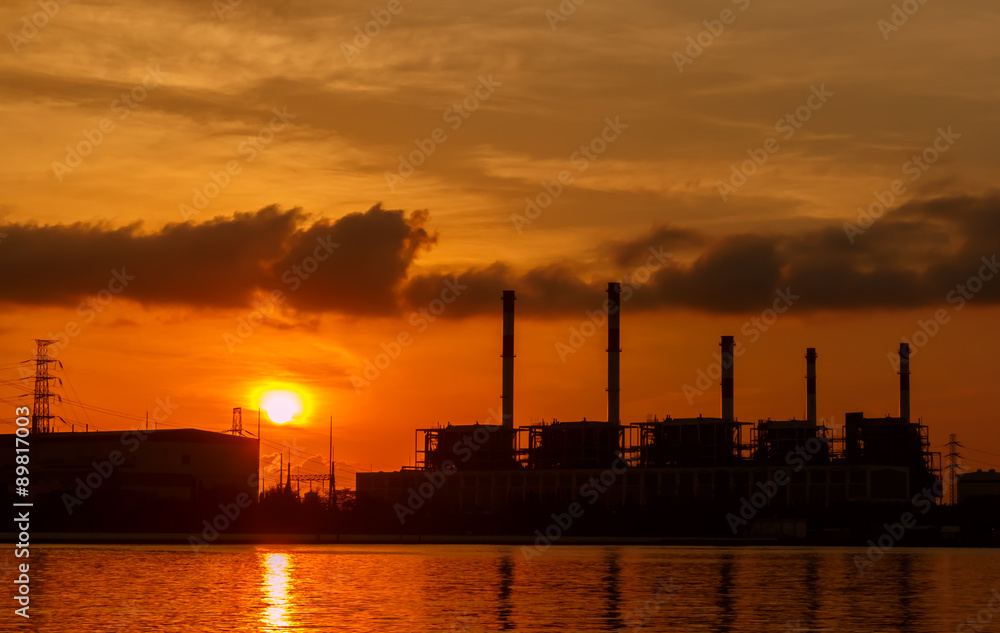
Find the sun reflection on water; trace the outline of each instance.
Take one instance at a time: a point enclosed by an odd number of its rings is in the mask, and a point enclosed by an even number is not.
[[[908,631],[912,633],[940,633],[985,612],[1000,571],[1000,553],[993,549],[898,548],[860,576],[854,560],[865,548],[750,547],[572,546],[553,548],[529,562],[518,546],[370,545],[222,546],[194,557],[184,546],[52,546],[38,551],[48,577],[38,597],[39,612],[58,614],[58,626],[41,627],[45,631],[158,631],[268,633],[368,633],[386,631],[480,631],[516,630],[523,633],[641,630],[645,633],[684,631],[730,631],[734,633],[803,629],[830,631]]]
[[[265,607],[262,614],[262,621],[268,631],[286,629],[290,626],[287,617],[289,602],[289,555],[284,553],[266,553],[263,557],[263,587],[266,593],[264,600]]]

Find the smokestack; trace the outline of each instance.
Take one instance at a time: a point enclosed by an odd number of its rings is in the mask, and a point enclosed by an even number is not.
[[[810,424],[817,425],[816,387],[816,353],[815,348],[807,348],[806,358],[807,362],[807,374],[806,378],[807,384],[807,420]]]
[[[608,401],[608,422],[616,425],[620,423],[620,300],[621,290],[620,283],[610,282],[607,289],[608,299]]]
[[[910,354],[909,345],[905,343],[901,343],[899,349],[900,367],[899,371],[900,381],[900,418],[906,422],[910,422],[910,413],[909,356]]]
[[[506,429],[513,429],[513,372],[514,350],[514,302],[516,298],[514,290],[504,290],[502,294],[503,309],[502,368],[502,426]]]
[[[725,420],[734,420],[734,390],[733,392],[734,360],[733,350],[734,346],[734,336],[722,336],[720,345],[722,349],[720,360],[722,368],[722,380],[721,384],[722,400],[722,406],[721,417]]]

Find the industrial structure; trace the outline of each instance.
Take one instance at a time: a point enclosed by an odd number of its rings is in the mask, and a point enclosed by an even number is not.
[[[30,446],[30,487],[32,526],[40,532],[79,533],[106,532],[156,532],[190,530],[218,512],[218,505],[245,499],[241,509],[258,502],[258,441],[244,436],[241,407],[233,410],[232,428],[226,434],[190,428],[163,429],[149,428],[148,415],[145,428],[122,431],[97,431],[80,424],[70,424],[52,412],[52,403],[63,400],[51,387],[62,382],[51,369],[63,367],[48,351],[58,341],[36,338],[35,372],[33,396],[30,418],[13,434],[0,436],[13,449],[0,457],[0,471],[12,495],[15,483],[24,471],[22,450],[15,452],[13,446]],[[55,420],[61,420],[69,432],[56,432]]]
[[[994,468],[987,471],[980,469],[975,471],[964,473],[958,476],[956,494],[958,503],[964,505],[974,502],[989,501],[995,504],[1000,500],[1000,474]]]
[[[63,365],[49,353],[54,340],[36,339],[35,374],[22,377],[33,382],[32,405],[18,417],[15,433],[1,436],[13,448],[16,442],[20,448],[0,458],[0,471],[7,483],[8,493],[31,506],[32,528],[42,538],[73,538],[78,535],[103,534],[185,535],[202,533],[206,521],[237,533],[258,530],[318,529],[318,511],[338,511],[333,455],[333,421],[330,417],[330,473],[292,474],[291,459],[286,470],[282,461],[278,485],[268,489],[261,478],[260,445],[261,411],[257,409],[256,434],[245,426],[242,406],[233,408],[231,426],[222,432],[188,428],[156,429],[156,412],[151,429],[148,413],[145,426],[125,431],[100,431],[87,424],[65,420],[53,413],[53,403],[63,401],[53,388],[62,382],[53,372]],[[292,489],[292,483],[308,485],[304,497]],[[16,504],[8,508],[6,518],[11,522]],[[30,445],[30,466],[26,467],[24,454]],[[325,502],[320,495],[325,487]]]
[[[623,425],[620,418],[620,284],[609,283],[604,308],[607,315],[608,345],[607,419],[513,426],[514,291],[503,291],[502,390],[501,425],[452,425],[418,430],[415,466],[395,472],[357,473],[358,499],[397,508],[438,473],[448,475],[434,493],[432,505],[451,515],[498,515],[523,506],[555,507],[587,497],[587,484],[606,476],[598,502],[606,510],[732,507],[775,481],[784,481],[765,502],[769,511],[830,511],[846,504],[899,507],[940,479],[940,454],[930,452],[927,427],[911,419],[909,404],[909,347],[900,344],[899,417],[869,418],[858,412],[848,413],[840,435],[817,418],[817,349],[806,349],[806,419],[741,421],[735,415],[734,382],[734,336],[721,337],[721,403],[719,417],[659,418]]]
[[[395,472],[357,472],[355,528],[364,531],[385,526],[380,518],[394,513],[401,521],[426,505],[420,516],[435,518],[428,530],[467,524],[479,529],[519,531],[528,520],[580,504],[601,508],[587,517],[633,517],[622,529],[671,531],[683,522],[689,533],[754,524],[743,533],[788,534],[783,526],[823,525],[889,510],[896,515],[929,489],[940,495],[940,454],[931,452],[927,427],[911,416],[909,345],[899,346],[899,415],[867,418],[862,412],[847,412],[842,428],[833,428],[817,416],[817,349],[806,349],[806,418],[741,420],[735,414],[735,336],[721,336],[718,373],[721,396],[718,417],[651,417],[644,421],[624,423],[621,417],[621,284],[609,282],[603,307],[607,325],[607,418],[514,425],[515,292],[502,291],[501,410],[489,422],[416,429],[415,464]],[[50,531],[183,531],[193,529],[243,495],[276,516],[295,516],[292,482],[308,482],[307,501],[313,500],[312,483],[326,484],[330,510],[337,510],[334,475],[332,417],[330,423],[330,474],[294,475],[282,465],[283,490],[258,495],[260,412],[256,437],[244,427],[242,408],[233,408],[232,425],[225,434],[189,429],[54,433],[50,402],[59,397],[52,392],[50,340],[38,340],[31,426],[32,491],[41,530]],[[1000,476],[982,472],[963,475],[952,489],[963,499],[1000,499]],[[8,482],[15,481],[13,451],[0,465]],[[280,525],[267,519],[260,526]]]
[[[113,532],[130,531],[161,532],[189,530],[218,513],[218,503],[231,503],[243,493],[248,503],[257,501],[258,442],[254,439],[195,429],[146,430],[43,433],[30,436],[32,516],[38,532]],[[0,456],[0,473],[11,486],[15,480],[15,452]],[[0,436],[0,441],[15,446],[14,434]]]

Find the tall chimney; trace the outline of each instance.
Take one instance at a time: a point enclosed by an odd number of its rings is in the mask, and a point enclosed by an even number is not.
[[[620,423],[620,300],[621,290],[620,283],[609,281],[607,290],[608,300],[608,414],[608,422],[616,425]]]
[[[899,349],[900,367],[899,371],[900,381],[900,412],[899,417],[906,422],[910,422],[910,409],[909,360],[910,351],[909,345],[905,343],[901,343]]]
[[[734,336],[722,336],[720,345],[722,349],[720,360],[722,368],[722,380],[721,384],[722,400],[722,404],[721,417],[725,420],[734,420],[734,412],[733,371],[734,357],[733,353],[734,343]]]
[[[502,294],[503,309],[502,368],[502,426],[506,429],[513,429],[513,372],[514,350],[514,302],[516,298],[514,290],[504,290]]]
[[[806,358],[807,362],[807,374],[806,378],[807,384],[807,421],[813,425],[817,424],[816,384],[816,352],[815,348],[807,348]]]

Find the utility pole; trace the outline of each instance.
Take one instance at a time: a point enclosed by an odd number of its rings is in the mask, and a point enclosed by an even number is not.
[[[258,479],[259,483],[258,492],[258,500],[265,489],[264,483],[260,476],[261,472],[260,460],[261,444],[260,426],[261,422],[260,409],[258,405],[258,425],[257,427],[258,431],[257,435],[258,447]]]
[[[333,441],[333,430],[332,415],[330,416],[329,433],[330,473],[328,488],[329,502],[330,509],[336,509],[337,505],[336,500],[335,471]]]
[[[957,434],[949,434],[949,441],[947,445],[950,449],[948,454],[949,488],[949,501],[952,506],[957,505],[957,471],[962,468],[958,463],[958,459],[962,457],[957,451],[958,447],[962,447],[961,443],[957,441]]]

